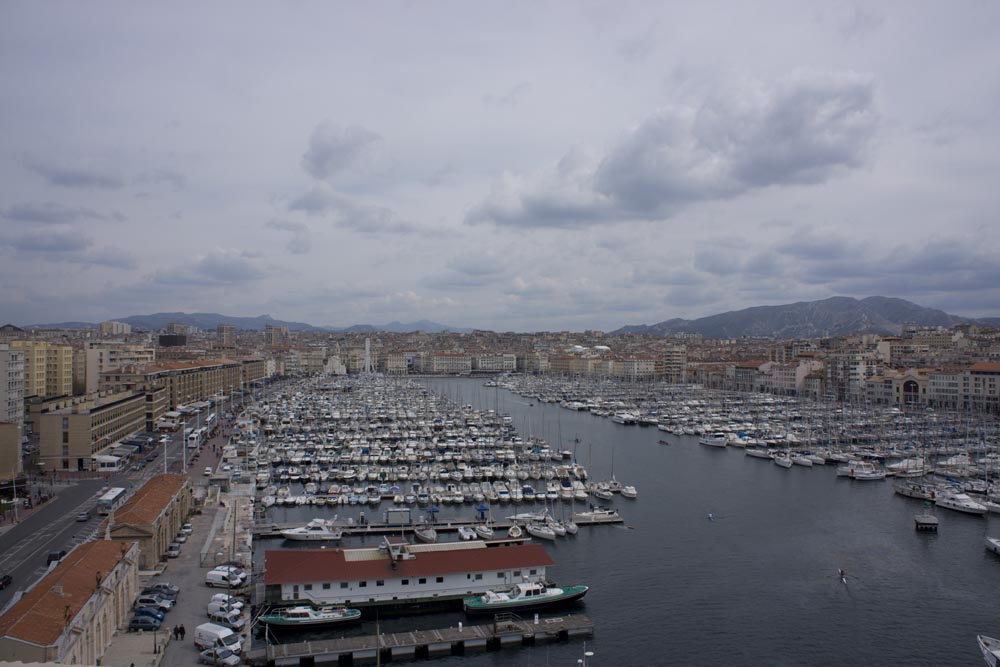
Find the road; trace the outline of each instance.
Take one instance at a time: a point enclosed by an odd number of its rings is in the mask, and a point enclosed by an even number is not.
[[[91,520],[85,523],[75,521],[76,514],[82,510],[94,508],[100,490],[105,482],[101,480],[86,480],[75,484],[56,487],[56,497],[34,512],[23,521],[0,536],[0,573],[9,574],[13,577],[13,585],[0,592],[0,608],[7,603],[17,589],[22,589],[42,576],[47,568],[46,561],[49,551],[68,550],[89,539],[97,533],[99,521],[95,511]]]

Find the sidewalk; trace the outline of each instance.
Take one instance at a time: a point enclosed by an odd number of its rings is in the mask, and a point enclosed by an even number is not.
[[[11,518],[4,518],[0,525],[0,534],[4,534],[18,525],[36,512],[48,506],[48,504],[57,499],[59,496],[50,496],[46,502],[33,504],[31,508],[19,507],[17,510],[17,520],[14,519],[14,510],[7,510]]]
[[[120,633],[115,636],[105,655],[101,659],[100,664],[115,667],[157,667],[162,662],[167,646],[171,641],[169,629],[165,631],[134,633]],[[156,646],[156,653],[154,653],[154,638]]]

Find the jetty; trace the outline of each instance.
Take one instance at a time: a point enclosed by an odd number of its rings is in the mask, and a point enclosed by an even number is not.
[[[379,660],[425,659],[433,656],[460,655],[470,652],[532,645],[539,642],[566,641],[573,638],[592,636],[594,629],[593,621],[587,615],[577,614],[548,618],[523,619],[514,614],[497,615],[492,623],[476,625],[460,625],[438,629],[402,632],[284,644],[270,644],[265,647],[248,651],[245,656],[249,663],[280,667],[297,666],[303,664],[371,664]]]

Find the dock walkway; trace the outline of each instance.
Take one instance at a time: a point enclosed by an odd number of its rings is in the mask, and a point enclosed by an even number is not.
[[[247,662],[285,667],[307,664],[350,664],[375,663],[377,652],[381,661],[426,658],[439,655],[460,655],[470,651],[495,649],[533,644],[540,641],[555,641],[593,635],[594,624],[588,616],[579,614],[533,620],[524,620],[509,614],[488,624],[468,625],[438,629],[343,638],[299,643],[270,645],[246,653]]]

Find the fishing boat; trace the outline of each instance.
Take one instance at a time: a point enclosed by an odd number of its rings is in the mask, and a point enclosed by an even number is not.
[[[568,603],[582,598],[588,592],[588,587],[582,585],[562,587],[555,587],[542,582],[522,582],[505,591],[487,591],[484,595],[463,597],[463,606],[466,614],[492,614],[504,612],[533,610],[545,607]]]
[[[335,527],[332,521],[328,521],[323,519],[314,519],[304,526],[279,531],[283,538],[294,541],[333,541],[340,540],[343,534],[343,531]]]
[[[304,605],[291,607],[273,609],[267,613],[260,615],[259,620],[269,626],[296,628],[309,628],[348,624],[361,618],[361,611],[353,608],[328,606],[318,607]]]
[[[990,537],[986,537],[984,541],[985,547],[987,550],[992,552],[1000,556],[1000,538]]]
[[[983,635],[977,635],[977,641],[986,664],[992,667],[998,667],[1000,664],[1000,640]]]

